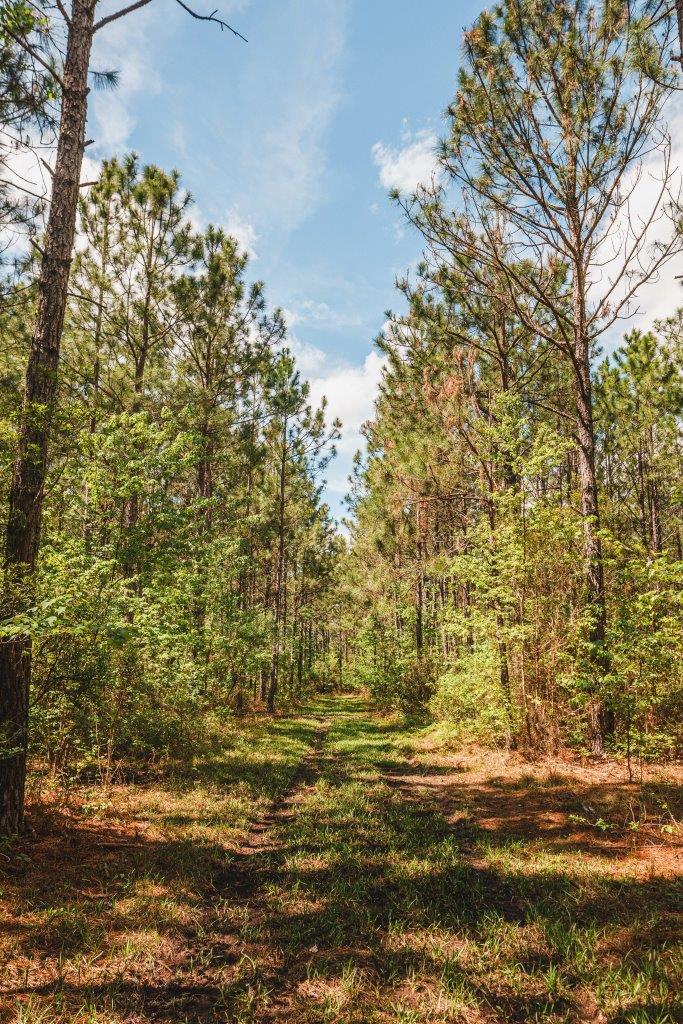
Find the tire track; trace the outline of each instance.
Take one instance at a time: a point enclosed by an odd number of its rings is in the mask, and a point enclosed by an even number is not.
[[[222,886],[232,894],[247,897],[256,890],[263,856],[272,854],[278,849],[279,843],[278,835],[281,828],[293,819],[295,812],[294,806],[301,792],[313,785],[319,774],[319,760],[331,724],[328,719],[319,719],[312,747],[300,763],[284,793],[275,799],[266,811],[252,822],[242,844],[235,849],[232,863],[222,881]]]

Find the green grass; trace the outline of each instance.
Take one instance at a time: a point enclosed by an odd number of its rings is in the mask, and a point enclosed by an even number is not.
[[[27,980],[5,1019],[29,1024],[65,1022],[218,1021],[234,1024],[281,1021],[293,1024],[381,1024],[453,1022],[603,1022],[607,1024],[671,1024],[682,1019],[683,957],[680,936],[681,887],[675,879],[639,872],[565,844],[480,828],[475,811],[450,824],[439,801],[400,782],[413,735],[407,723],[374,714],[363,701],[349,697],[321,700],[308,716],[256,726],[220,755],[192,766],[166,790],[114,793],[101,827],[136,816],[149,822],[142,849],[100,864],[98,902],[77,899],[75,876],[47,889],[32,866],[26,870],[11,949],[29,965]],[[272,828],[274,841],[245,863],[233,861],[232,851],[243,835],[246,821],[283,790],[312,744],[320,716],[332,722],[314,777],[308,779]]]
[[[406,735],[403,725],[369,715],[362,703],[346,700],[335,714],[318,782],[302,800],[277,849],[261,870],[267,886],[266,903],[253,911],[263,923],[259,950],[242,966],[242,984],[273,986],[272,949],[280,951],[279,971],[290,979],[287,1020],[363,1022],[406,1021],[571,1021],[586,1020],[668,1022],[682,1019],[676,998],[683,976],[680,946],[666,936],[671,929],[670,913],[680,902],[680,888],[671,880],[618,877],[575,852],[530,851],[522,840],[484,837],[475,826],[450,827],[436,806],[410,797],[402,788],[388,786],[383,776],[402,770]]]
[[[38,835],[13,844],[0,859],[0,1020],[29,1022],[126,1021],[147,985],[165,1001],[164,988],[180,963],[189,965],[189,979],[202,968],[211,929],[221,926],[221,890],[233,860],[233,851],[243,839],[251,822],[285,791],[313,743],[319,724],[319,710],[313,705],[304,714],[272,720],[246,721],[225,730],[221,750],[170,767],[168,773],[145,785],[73,788],[30,807],[30,820]]]

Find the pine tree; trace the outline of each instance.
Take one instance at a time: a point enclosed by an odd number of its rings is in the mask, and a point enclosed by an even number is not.
[[[582,0],[559,4],[536,0],[508,0],[490,13],[485,11],[466,35],[465,60],[451,114],[451,136],[443,151],[443,166],[453,184],[462,188],[464,216],[445,220],[438,194],[426,192],[419,200],[419,220],[428,234],[450,248],[461,262],[483,257],[497,276],[506,301],[531,331],[560,349],[572,372],[574,399],[575,433],[583,526],[588,654],[595,695],[588,707],[595,753],[600,753],[613,719],[600,694],[602,680],[610,668],[605,639],[606,609],[591,373],[591,363],[599,338],[627,313],[638,288],[681,248],[674,224],[665,240],[651,247],[648,231],[653,218],[674,211],[670,192],[669,143],[661,122],[662,108],[672,76],[666,57],[670,32],[655,33],[624,4],[611,5],[600,14]],[[638,222],[628,217],[629,175],[646,152],[659,151],[664,169],[661,185],[649,211]],[[520,253],[535,266],[531,275],[520,274]],[[595,279],[604,263],[610,268],[600,288]],[[480,226],[474,238],[469,225]]]
[[[85,138],[91,51],[95,34],[114,21],[146,5],[151,0],[139,0],[96,21],[96,0],[72,0],[69,11],[60,3],[58,9],[66,24],[66,53],[61,71],[44,59],[31,36],[34,26],[32,17],[26,24],[26,4],[11,4],[3,8],[0,24],[3,39],[8,37],[46,71],[59,90],[60,106],[55,165],[52,175],[50,207],[41,250],[37,306],[33,338],[26,371],[26,386],[17,455],[11,486],[5,548],[5,572],[10,614],[30,605],[34,571],[39,547],[42,508],[50,438],[55,405],[62,335],[74,241]],[[8,753],[0,759],[0,833],[11,833],[23,828],[23,815],[31,658],[30,638],[19,634],[0,647],[0,725]],[[230,28],[213,14],[204,18]],[[197,17],[185,3],[183,8]]]

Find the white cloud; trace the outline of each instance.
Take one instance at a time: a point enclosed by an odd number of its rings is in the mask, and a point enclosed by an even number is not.
[[[420,184],[427,184],[437,173],[438,167],[436,154],[437,136],[433,130],[427,129],[412,133],[408,128],[404,128],[401,138],[401,145],[396,147],[380,142],[375,143],[372,148],[373,159],[379,170],[379,182],[386,189],[397,189],[403,193],[413,193]]]
[[[89,106],[89,129],[94,138],[96,151],[104,155],[118,154],[129,145],[131,135],[136,125],[135,106],[142,96],[161,92],[161,80],[152,63],[149,41],[152,36],[151,23],[158,13],[151,7],[139,12],[135,12],[107,26],[96,36],[93,51],[92,68],[99,71],[115,70],[119,72],[119,83],[115,89],[91,91]],[[101,14],[107,14],[106,5]]]
[[[338,457],[333,467],[333,475],[328,483],[328,490],[338,494],[345,494],[348,490],[348,476],[351,471],[353,454],[365,444],[361,431],[364,423],[373,417],[374,406],[385,360],[377,351],[371,351],[360,366],[354,365],[323,367],[323,372],[311,378],[311,398],[314,405],[319,404],[324,395],[328,400],[327,415],[330,421],[337,417],[342,421],[342,436],[337,445]]]
[[[295,359],[297,367],[305,378],[310,380],[323,372],[327,358],[326,353],[314,345],[302,341],[290,332],[287,341],[287,345]],[[288,311],[284,309],[285,322],[291,327],[290,315]]]
[[[56,147],[34,137],[28,136],[21,140],[3,157],[2,172],[6,181],[9,195],[20,204],[25,200],[34,205],[37,219],[36,224],[39,231],[43,228],[52,186],[51,170],[55,167]],[[0,233],[0,254],[5,260],[22,255],[27,249],[30,231],[26,226],[14,224],[4,226]],[[100,162],[92,158],[86,153],[82,159],[81,182],[92,182],[99,176]]]
[[[310,404],[317,409],[326,398],[326,420],[329,425],[336,418],[342,423],[340,440],[336,443],[337,456],[328,469],[326,488],[338,513],[341,509],[341,499],[349,492],[349,477],[353,468],[353,458],[356,452],[364,448],[365,442],[362,432],[363,425],[374,417],[374,407],[386,359],[375,350],[369,351],[361,364],[348,363],[312,344],[301,340],[291,329],[291,311],[284,310],[285,320],[289,328],[287,344],[304,379],[310,383]]]
[[[242,248],[249,256],[253,260],[258,258],[257,254],[255,250],[255,245],[259,237],[252,223],[242,216],[238,208],[234,205],[228,212],[223,221],[224,230],[230,235],[236,239]]]
[[[291,329],[291,312],[283,310],[289,330],[287,344],[303,377],[310,384],[310,403],[315,408],[320,407],[323,399],[327,400],[325,415],[328,425],[335,419],[341,420],[341,436],[336,445],[337,456],[328,469],[326,489],[337,512],[341,512],[341,499],[349,492],[349,480],[353,467],[353,458],[356,452],[364,448],[365,442],[362,432],[363,425],[374,417],[374,408],[386,358],[374,350],[369,352],[360,365],[344,361],[312,344],[301,340]]]
[[[8,153],[2,168],[11,190],[19,196],[24,192],[31,192],[35,197],[48,198],[51,191],[51,171],[54,167],[56,156],[56,147],[28,137]],[[100,162],[90,157],[87,152],[83,155],[81,178],[82,182],[93,180],[99,174]]]
[[[635,234],[647,228],[641,258],[631,266],[636,276],[647,268],[652,254],[650,247],[658,243],[667,244],[673,233],[668,197],[663,199],[652,223],[647,226],[657,205],[662,185],[663,163],[661,152],[653,151],[638,167],[634,167],[623,183],[622,194],[630,196],[627,207],[623,208],[600,249],[591,277],[591,299],[596,305],[605,296],[624,264],[624,255],[633,245]],[[683,290],[675,277],[683,272],[683,255],[679,250],[662,266],[657,274],[639,287],[636,294],[622,312],[623,319],[619,319],[605,335],[603,343],[607,350],[622,342],[624,333],[634,328],[647,330],[653,327],[656,320],[671,315],[676,307],[683,305]],[[669,131],[672,142],[670,165],[672,172],[669,191],[678,201],[679,209],[683,182],[683,96],[675,94],[669,102]],[[615,290],[610,299],[612,306],[621,300],[631,282],[627,277]],[[678,250],[683,246],[683,239],[679,239]]]

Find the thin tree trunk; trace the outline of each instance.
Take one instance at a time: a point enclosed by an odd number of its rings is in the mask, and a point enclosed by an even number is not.
[[[648,543],[649,539],[649,525],[647,521],[646,508],[646,490],[642,440],[639,444],[637,458],[636,462],[637,466],[637,497],[640,513],[640,533],[642,542],[645,547]]]
[[[286,478],[287,438],[287,421],[285,420],[283,431],[279,481],[278,506],[278,549],[276,573],[274,638],[271,663],[270,682],[268,691],[267,710],[273,714],[275,708],[281,647],[281,626],[283,603],[283,596],[285,561],[285,500]]]
[[[130,580],[134,576],[136,569],[136,559],[134,551],[134,533],[140,517],[140,493],[137,488],[129,496],[124,503],[123,528],[125,533],[126,555],[123,566],[123,573],[125,578]],[[147,327],[143,324],[143,334],[145,338],[141,351],[136,359],[133,395],[131,406],[131,413],[139,413],[143,405],[146,366],[148,353],[148,347],[146,339]]]
[[[51,201],[38,284],[38,306],[34,334],[29,355],[17,457],[11,486],[5,549],[5,613],[12,615],[30,605],[34,571],[39,547],[41,518],[52,418],[55,404],[61,339],[73,247],[87,108],[87,81],[93,31],[94,3],[73,0],[64,69],[60,125]],[[22,635],[0,645],[0,834],[11,834],[23,828],[31,659],[31,638]]]
[[[417,551],[417,568],[415,592],[415,641],[417,657],[421,658],[423,652],[424,638],[424,552],[418,503],[416,503]]]
[[[574,357],[577,421],[577,457],[584,541],[585,587],[590,623],[588,636],[593,674],[593,691],[588,704],[588,720],[591,749],[595,755],[603,755],[605,735],[613,729],[612,717],[599,692],[601,681],[606,672],[608,663],[606,647],[606,604],[600,530],[599,497],[595,461],[595,440],[590,373],[589,347],[581,313],[576,307],[583,305],[575,300],[576,334]],[[580,282],[574,287],[580,289]]]
[[[195,591],[193,598],[192,611],[197,640],[194,647],[193,656],[196,662],[203,652],[204,668],[208,667],[210,649],[205,643],[206,618],[207,614],[207,593],[209,569],[204,559],[209,545],[213,523],[213,512],[212,503],[214,490],[213,479],[213,461],[214,445],[208,418],[204,418],[201,428],[201,455],[197,466],[196,481],[197,496],[205,504],[198,527],[200,543],[199,547]]]
[[[94,334],[95,356],[93,362],[93,395],[88,423],[88,432],[91,439],[95,435],[97,426],[97,412],[99,400],[100,382],[100,354],[103,319],[104,288],[101,282],[98,291],[97,311]],[[92,529],[89,486],[87,478],[84,487],[84,527],[83,531],[85,552],[87,557],[91,556],[92,542]],[[103,254],[103,267],[106,266],[107,260]],[[105,245],[105,253],[109,247]]]
[[[657,554],[661,553],[663,546],[660,505],[660,496],[658,482],[655,468],[655,443],[654,432],[651,426],[649,431],[648,478],[648,498],[650,517],[650,529],[651,549],[653,553]]]

